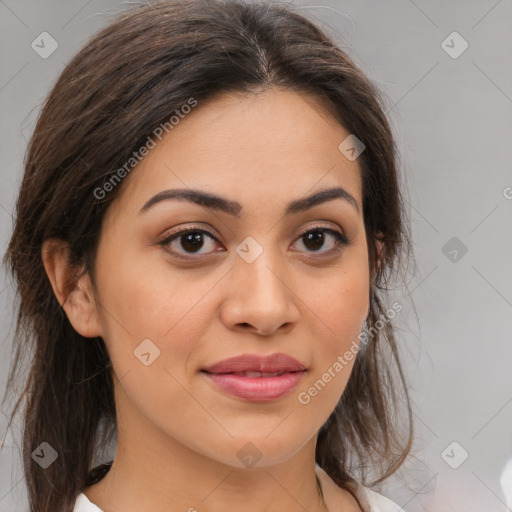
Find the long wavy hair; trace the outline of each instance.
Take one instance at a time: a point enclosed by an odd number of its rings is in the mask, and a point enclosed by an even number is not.
[[[43,265],[41,250],[44,240],[57,237],[69,245],[72,266],[92,270],[104,214],[123,188],[122,183],[99,200],[94,192],[103,186],[161,124],[192,97],[200,104],[218,93],[234,91],[250,93],[278,86],[315,97],[327,112],[366,146],[358,160],[362,175],[363,211],[369,256],[370,310],[366,323],[371,336],[362,343],[346,388],[337,406],[318,434],[316,461],[341,488],[358,479],[363,485],[372,474],[372,485],[385,479],[401,465],[412,446],[412,413],[391,319],[386,313],[385,301],[390,284],[411,254],[409,230],[399,177],[397,149],[384,110],[384,96],[327,33],[289,4],[238,0],[183,0],[143,4],[125,12],[92,38],[63,70],[44,103],[27,149],[23,179],[17,200],[14,228],[4,260],[15,279],[17,314],[12,357],[5,400],[17,380],[23,383],[16,393],[9,426],[19,408],[24,403],[22,453],[31,512],[71,512],[79,491],[103,478],[112,462],[91,467],[116,431],[116,414],[110,358],[102,338],[86,339],[73,329],[51,286]],[[44,470],[31,455],[45,441],[58,453],[58,458]],[[383,242],[379,265],[376,240]]]

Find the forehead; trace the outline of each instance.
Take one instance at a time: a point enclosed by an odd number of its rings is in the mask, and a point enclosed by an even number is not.
[[[354,196],[361,207],[361,176],[358,162],[347,159],[338,147],[350,134],[313,97],[293,91],[273,88],[260,93],[225,93],[196,106],[190,113],[181,116],[178,123],[164,135],[125,179],[118,206],[139,210],[149,197],[165,189],[189,187],[206,190],[219,195],[236,198],[238,202],[259,207],[288,202],[286,198],[295,199],[317,190],[340,185]]]

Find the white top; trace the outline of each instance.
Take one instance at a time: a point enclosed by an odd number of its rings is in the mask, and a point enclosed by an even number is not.
[[[360,485],[356,492],[357,496],[363,507],[367,508],[369,512],[406,512],[403,508],[386,497],[366,487]]]
[[[387,498],[366,487],[359,485],[355,491],[358,499],[366,512],[406,512],[401,507]],[[80,493],[77,498],[73,512],[104,512],[99,507],[91,502],[84,493]],[[327,501],[327,495],[333,493],[333,486],[337,486],[323,470],[317,466],[317,471],[320,478],[324,495]],[[330,512],[336,512],[336,507],[331,504],[329,507]]]
[[[84,493],[80,493],[77,498],[73,511],[74,512],[103,512],[101,509],[90,501]]]
[[[401,507],[382,495],[375,492],[366,487],[360,486],[358,498],[361,502],[363,507],[367,507],[368,512],[405,512]],[[94,504],[87,498],[85,494],[80,493],[76,500],[73,512],[104,512],[99,507]]]

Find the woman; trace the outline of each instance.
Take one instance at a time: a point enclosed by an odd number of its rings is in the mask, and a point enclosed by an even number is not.
[[[236,1],[194,0],[148,4],[127,12],[91,40],[63,71],[43,107],[28,149],[25,172],[17,204],[16,223],[6,257],[17,282],[20,304],[16,338],[17,351],[9,382],[15,380],[23,353],[33,349],[29,378],[15,409],[26,399],[23,452],[31,510],[68,512],[165,510],[324,511],[394,511],[402,509],[368,487],[385,479],[401,465],[412,445],[411,413],[391,321],[402,305],[385,306],[387,285],[409,252],[407,226],[399,185],[394,142],[376,90],[345,54],[321,31],[288,5]],[[113,461],[97,465],[115,433],[117,445]]]

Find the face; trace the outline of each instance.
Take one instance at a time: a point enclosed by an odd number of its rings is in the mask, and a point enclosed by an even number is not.
[[[369,307],[369,264],[362,210],[362,189],[359,164],[346,158],[337,147],[350,133],[330,118],[313,99],[294,92],[272,89],[258,95],[226,94],[195,108],[158,143],[122,183],[123,190],[105,216],[95,264],[95,292],[98,327],[111,357],[115,374],[119,428],[127,432],[136,425],[204,456],[235,466],[242,466],[243,450],[258,450],[261,466],[285,461],[313,439],[340,399],[352,369],[359,335]],[[222,197],[209,205],[167,193],[176,189]],[[220,361],[243,355],[242,361],[204,372]],[[310,202],[304,199],[330,188],[339,191]],[[228,375],[229,371],[265,371],[262,377],[252,372]],[[277,354],[288,355],[269,359],[262,363],[260,358]],[[265,376],[270,369],[282,376]]]

